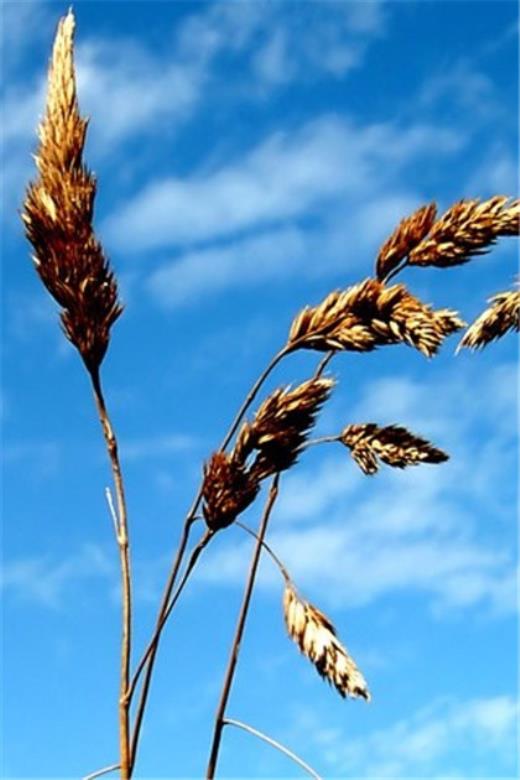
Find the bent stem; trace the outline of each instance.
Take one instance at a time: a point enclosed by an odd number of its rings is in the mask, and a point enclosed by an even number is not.
[[[202,551],[207,545],[215,532],[208,529],[193,550],[184,574],[175,594],[165,609],[160,621],[157,625],[155,631],[135,673],[130,686],[129,692],[131,697],[137,682],[139,672],[150,658],[155,657],[161,632],[186,584]],[[131,770],[133,770],[146,703],[150,682],[149,665],[139,700],[132,737],[131,756]]]
[[[292,580],[286,568],[279,557],[274,552],[268,543],[260,539],[257,533],[241,521],[235,520],[235,524],[254,538],[261,543],[262,547],[266,551],[277,566],[284,579],[287,584],[292,583]]]
[[[135,764],[141,723],[145,708],[148,695],[159,642],[164,627],[174,605],[169,606],[170,600],[188,543],[191,527],[195,521],[202,497],[202,482],[192,505],[184,521],[179,542],[163,593],[151,642],[145,651],[135,671],[129,691],[129,700],[133,696],[138,680],[146,667],[139,707],[141,714],[139,722],[134,729],[134,736],[132,741],[131,762],[131,772]],[[238,411],[220,446],[221,451],[227,447],[246,413],[253,402],[262,386],[273,370],[289,352],[288,347],[283,347],[271,360],[267,367],[261,374],[251,388]]]
[[[268,736],[262,732],[254,728],[248,724],[242,722],[235,719],[225,718],[222,725],[231,725],[241,729],[264,741],[288,757],[307,772],[312,777],[316,780],[321,780],[320,776],[304,761],[299,756],[279,742]]]
[[[82,780],[94,780],[102,775],[110,773],[119,769],[121,765],[117,764],[113,764],[98,770],[84,777]]]
[[[236,627],[220,698],[215,717],[212,743],[206,773],[207,780],[213,780],[216,768],[224,723],[224,718],[238,659],[241,642],[248,613],[262,549],[262,545],[266,532],[271,513],[278,494],[279,474],[276,474],[272,481],[259,529],[257,540],[251,561],[250,568],[244,592],[243,599]]]
[[[99,368],[89,371],[96,404],[106,444],[113,475],[117,505],[117,514],[114,520],[115,533],[120,555],[122,594],[122,628],[120,674],[119,715],[120,769],[121,780],[128,780],[131,774],[130,733],[129,714],[130,700],[128,695],[130,671],[131,637],[132,625],[132,593],[127,513],[124,485],[118,452],[117,440],[108,413],[102,389]]]

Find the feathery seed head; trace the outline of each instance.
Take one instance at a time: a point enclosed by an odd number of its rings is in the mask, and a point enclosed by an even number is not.
[[[320,409],[329,396],[334,384],[333,380],[320,378],[307,381],[293,389],[278,389],[267,398],[258,409],[252,422],[244,423],[238,436],[234,451],[234,457],[244,460],[256,450],[258,454],[251,469],[258,479],[264,479],[273,474],[287,469],[294,464]]]
[[[336,688],[341,697],[363,698],[369,702],[371,697],[364,678],[348,651],[338,640],[334,627],[325,615],[310,603],[300,599],[292,587],[287,585],[284,592],[283,605],[285,622],[289,635],[299,647],[301,651],[314,665],[319,674]]]
[[[363,472],[368,475],[375,474],[379,468],[378,459],[391,466],[401,468],[422,463],[431,463],[436,464],[448,460],[448,455],[424,439],[409,432],[406,428],[395,425],[381,427],[373,423],[348,425],[342,432],[340,436],[340,441],[351,450],[352,456]]]
[[[213,454],[210,460],[204,467],[203,494],[204,503],[203,508],[204,517],[209,528],[215,531],[219,530],[233,523],[237,516],[253,502],[259,490],[259,481],[232,457],[220,451]]]
[[[314,308],[306,307],[294,320],[289,334],[288,347],[292,349],[304,348],[322,351],[341,350],[366,352],[386,344],[406,343],[416,348],[429,357],[435,354],[445,337],[458,330],[464,325],[455,312],[448,310],[435,311],[417,299],[401,283],[388,287],[376,279],[368,279],[342,292],[333,292],[320,304]]]
[[[77,348],[90,372],[98,368],[108,347],[110,328],[121,313],[116,281],[93,230],[93,208],[96,189],[95,179],[82,163],[87,123],[79,114],[76,89],[73,55],[74,15],[70,11],[59,23],[50,64],[46,110],[39,128],[40,143],[36,157],[39,176],[28,188],[22,216],[27,237],[33,246],[35,267],[45,286],[62,308],[61,319],[66,336]]]
[[[520,291],[512,290],[497,294],[488,300],[491,305],[473,322],[464,335],[456,351],[463,347],[474,349],[482,348],[494,340],[501,338],[506,333],[511,330],[520,331]]]
[[[382,280],[398,266],[401,261],[407,257],[411,250],[417,246],[428,234],[435,220],[437,210],[435,204],[431,203],[418,209],[411,215],[402,220],[394,231],[381,247],[376,262],[376,272],[378,280]]]
[[[495,196],[482,202],[477,199],[459,201],[449,208],[433,225],[427,236],[410,251],[408,261],[410,265],[449,267],[465,263],[475,256],[486,253],[496,242],[498,237],[520,235],[520,200],[511,200],[505,196]]]

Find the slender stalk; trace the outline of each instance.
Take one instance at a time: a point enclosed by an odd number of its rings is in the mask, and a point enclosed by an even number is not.
[[[108,766],[94,772],[84,777],[82,780],[92,780],[105,774],[118,770],[121,766],[118,764],[115,764]]]
[[[304,761],[292,751],[279,742],[247,724],[235,719],[225,718],[223,724],[224,725],[231,725],[241,729],[255,736],[264,741],[290,758],[298,765],[306,771],[309,775],[317,780],[321,780],[320,776]]]
[[[208,529],[193,550],[184,574],[174,595],[164,612],[160,621],[157,625],[154,633],[132,680],[129,691],[131,696],[137,682],[139,669],[143,667],[151,656],[156,653],[161,632],[164,625],[168,619],[190,576],[201,553],[207,545],[214,534],[213,530]],[[143,719],[145,710],[151,677],[147,672],[138,703],[132,737],[131,755],[132,755],[131,769],[133,769]]]
[[[130,700],[133,695],[138,680],[146,666],[145,675],[139,708],[142,709],[144,713],[160,637],[167,619],[171,613],[169,603],[188,543],[191,527],[196,519],[197,513],[202,497],[202,482],[192,505],[185,519],[181,533],[181,537],[169,573],[159,608],[152,640],[143,655],[132,678]],[[246,413],[264,383],[273,370],[289,352],[285,346],[274,356],[266,368],[261,374],[251,388],[238,411],[220,446],[221,451],[227,447]],[[134,729],[134,736],[132,741],[131,762],[132,771],[135,763],[139,739],[140,726],[142,719],[142,714],[138,730]]]
[[[117,439],[111,424],[103,394],[99,370],[98,368],[90,372],[94,396],[106,444],[114,481],[117,505],[116,539],[119,546],[122,590],[122,626],[120,678],[119,713],[120,772],[122,780],[128,780],[131,770],[129,709],[130,703],[128,692],[130,672],[131,639],[132,625],[132,591],[126,501],[122,473],[119,459]]]
[[[273,478],[258,532],[257,542],[253,553],[240,611],[238,618],[220,698],[215,717],[212,743],[206,773],[206,780],[213,780],[216,768],[224,723],[225,712],[235,673],[240,647],[257,573],[263,542],[272,510],[278,494],[279,473]]]
[[[292,583],[292,580],[286,568],[279,557],[274,552],[268,543],[264,540],[260,540],[263,548],[268,553],[279,569],[283,577],[287,583]],[[259,540],[258,534],[241,521],[235,520],[235,524],[257,540]]]
[[[382,281],[386,284],[393,278],[403,270],[408,264],[408,258],[405,258],[401,263],[401,264],[397,266],[384,277]]]
[[[304,444],[302,448],[307,448],[313,446],[326,443],[336,443],[340,441],[340,437],[337,435],[328,435],[330,436],[325,436],[307,440]]]
[[[315,378],[320,378],[322,375],[325,369],[336,353],[335,350],[330,350],[324,357],[319,364],[316,370],[315,374]]]

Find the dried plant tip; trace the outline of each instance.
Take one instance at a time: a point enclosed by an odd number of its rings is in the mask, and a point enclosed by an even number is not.
[[[250,471],[259,479],[264,479],[271,475],[287,469],[294,464],[322,406],[329,396],[334,384],[333,380],[320,378],[307,381],[293,389],[289,388],[276,390],[260,406],[252,422],[243,424],[233,452],[235,458],[242,462],[254,451],[258,453]]]
[[[449,456],[426,440],[409,432],[406,428],[395,425],[380,427],[373,423],[348,425],[343,431],[340,437],[341,442],[350,449],[353,458],[365,474],[372,475],[378,471],[378,459],[391,466],[401,468],[422,463],[429,463],[436,464],[448,460]]]
[[[342,292],[333,292],[319,305],[313,308],[307,307],[295,318],[290,331],[288,343],[289,349],[343,350],[366,352],[382,345],[405,343],[416,348],[429,357],[435,354],[446,336],[462,328],[464,324],[452,310],[433,310],[415,297],[401,284],[388,287],[376,279],[368,279]]]
[[[474,349],[480,348],[501,337],[511,330],[520,331],[520,291],[515,290],[499,293],[488,300],[492,304],[473,322],[464,335],[457,349],[464,347]]]
[[[346,649],[338,640],[333,626],[323,613],[309,603],[299,598],[291,586],[287,586],[284,593],[283,604],[285,621],[289,635],[299,647],[301,651],[314,665],[321,676],[335,686],[339,694],[343,697],[363,698],[370,702],[370,696],[365,679]]]
[[[474,256],[486,253],[496,242],[499,237],[520,235],[520,200],[511,200],[505,196],[495,196],[482,202],[477,199],[460,201],[450,207],[432,227],[427,237],[410,252],[408,260],[410,265],[449,267],[465,263]]]
[[[206,522],[209,528],[215,531],[226,527],[232,523],[240,513],[246,509],[254,500],[259,490],[258,480],[248,472],[230,456],[221,451],[214,453],[204,468],[203,493],[204,504],[203,511]]]
[[[394,231],[381,247],[376,262],[376,272],[378,280],[383,280],[392,271],[399,266],[400,262],[407,257],[411,250],[415,248],[426,236],[434,223],[436,215],[436,205],[432,203],[418,209],[411,215],[403,219]]]
[[[62,308],[61,318],[66,336],[77,347],[90,372],[99,367],[108,346],[110,329],[122,310],[118,297],[116,281],[93,230],[92,223],[96,186],[95,179],[82,162],[87,123],[79,114],[76,90],[73,55],[74,17],[71,11],[59,22],[50,67],[45,115],[39,129],[40,143],[36,158],[39,177],[28,187],[22,216],[27,237],[33,246],[35,267],[45,286]]]

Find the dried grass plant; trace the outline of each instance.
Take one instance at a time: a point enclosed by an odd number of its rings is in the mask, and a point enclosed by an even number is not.
[[[110,490],[108,496],[120,558],[122,586],[122,637],[120,665],[118,762],[88,776],[92,778],[118,769],[123,779],[134,774],[143,720],[161,635],[201,555],[215,535],[234,523],[256,539],[213,727],[206,779],[215,777],[224,726],[239,726],[287,755],[314,777],[319,777],[299,756],[272,738],[226,714],[262,551],[267,552],[277,564],[284,582],[284,618],[289,635],[320,673],[344,697],[370,699],[367,683],[327,617],[315,606],[301,598],[286,567],[266,541],[268,527],[281,487],[281,473],[295,467],[309,446],[334,442],[346,447],[365,474],[376,474],[380,462],[399,468],[422,464],[440,464],[448,457],[441,449],[397,424],[383,427],[375,423],[348,424],[341,432],[316,439],[309,438],[318,416],[334,389],[334,382],[322,374],[337,352],[369,352],[388,345],[408,344],[429,358],[437,353],[445,339],[465,326],[458,314],[448,309],[434,310],[411,293],[403,283],[387,285],[406,266],[450,268],[490,250],[500,237],[518,235],[520,202],[500,195],[484,201],[469,200],[457,202],[437,220],[437,206],[431,202],[403,219],[382,246],[375,261],[375,276],[343,290],[330,293],[319,305],[304,308],[294,319],[286,342],[252,386],[222,442],[204,465],[199,489],[184,520],[149,642],[133,666],[131,655],[132,613],[130,551],[125,493],[116,440],[102,391],[100,368],[110,340],[112,326],[122,312],[116,280],[92,227],[96,182],[82,160],[88,122],[79,114],[73,59],[74,17],[70,11],[59,23],[50,66],[46,111],[39,129],[39,145],[36,157],[38,176],[28,189],[22,214],[27,236],[33,247],[35,267],[44,285],[60,306],[64,334],[76,346],[91,381],[112,470],[117,501],[114,507]],[[462,347],[479,348],[519,327],[520,293],[513,291],[492,297],[490,308],[467,330],[460,343]],[[269,375],[284,358],[299,349],[325,353],[312,376],[298,386],[274,391],[245,419]],[[238,516],[258,499],[265,480],[271,480],[258,531],[243,525]],[[193,526],[203,517],[206,527],[186,558]]]

